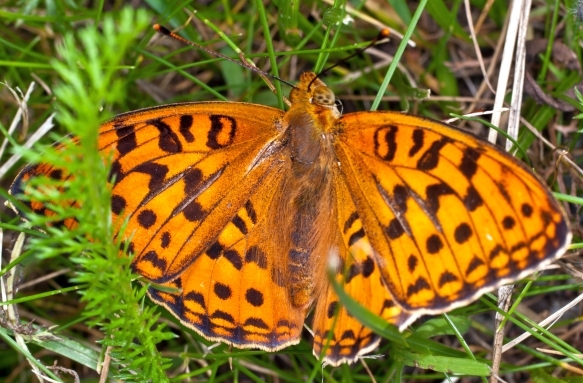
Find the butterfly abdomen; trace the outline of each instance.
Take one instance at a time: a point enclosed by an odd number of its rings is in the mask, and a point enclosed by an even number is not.
[[[291,298],[295,307],[308,307],[312,302],[314,297],[325,279],[315,273],[326,268],[320,267],[325,261],[332,245],[331,236],[333,232],[331,223],[333,199],[331,176],[326,171],[316,171],[322,164],[314,164],[313,168],[302,176],[297,177],[298,173],[287,182],[290,190],[297,190],[287,204],[287,209],[283,211],[289,223],[289,228],[285,231],[290,233],[287,264]]]

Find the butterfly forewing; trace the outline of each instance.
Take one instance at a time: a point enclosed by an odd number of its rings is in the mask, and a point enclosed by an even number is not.
[[[337,144],[337,153],[341,163],[341,170],[353,195],[367,234],[375,251],[375,259],[382,271],[383,279],[399,305],[416,316],[421,314],[442,312],[470,301],[484,291],[524,276],[561,255],[570,240],[569,230],[561,209],[541,181],[520,163],[493,146],[438,122],[391,112],[347,114],[340,119],[343,129]]]
[[[130,249],[136,254],[133,263],[135,270],[150,280],[160,283],[174,279],[200,254],[210,246],[219,234],[273,168],[275,162],[262,160],[262,152],[277,135],[276,123],[283,113],[276,109],[250,104],[239,104],[236,112],[230,112],[231,103],[208,103],[184,104],[146,110],[133,114],[119,116],[103,126],[100,132],[100,142],[106,143],[102,150],[113,152],[112,175],[116,178],[112,193],[112,210],[115,215],[128,220],[126,232],[133,235]]]

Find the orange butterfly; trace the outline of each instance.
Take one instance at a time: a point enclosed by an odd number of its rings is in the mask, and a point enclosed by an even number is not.
[[[177,294],[150,288],[150,297],[208,340],[228,343],[236,347],[274,351],[298,343],[306,316],[313,310],[314,355],[318,356],[330,340],[323,359],[330,364],[349,363],[376,347],[380,339],[339,306],[338,299],[327,279],[326,268],[333,264],[336,278],[356,301],[402,330],[421,315],[442,313],[469,303],[485,292],[528,275],[564,254],[572,236],[564,213],[543,182],[524,165],[497,148],[451,126],[425,118],[394,112],[362,112],[339,115],[333,92],[312,72],[305,72],[290,94],[291,108],[287,111],[254,104],[233,102],[202,102],[166,105],[123,114],[100,126],[99,149],[105,158],[113,157],[112,214],[117,223],[128,218],[127,235],[135,272],[153,282],[176,288]],[[26,167],[11,186],[11,194],[22,194],[27,180],[42,174],[65,180],[66,175],[49,165],[39,164]],[[42,205],[30,203],[35,212],[47,213]],[[64,222],[71,228],[76,222]]]

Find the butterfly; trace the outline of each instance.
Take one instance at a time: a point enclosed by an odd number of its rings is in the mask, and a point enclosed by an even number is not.
[[[360,112],[340,115],[334,93],[313,72],[304,72],[291,92],[289,111],[255,104],[235,102],[198,102],[166,105],[122,114],[103,124],[99,131],[99,152],[112,159],[111,212],[115,223],[127,220],[126,239],[134,273],[171,289],[149,288],[150,299],[166,308],[184,324],[208,340],[222,342],[238,347],[276,351],[299,342],[306,317],[312,314],[313,353],[332,365],[351,363],[378,346],[379,337],[352,317],[340,303],[329,281],[327,269],[355,301],[402,330],[422,315],[443,313],[472,302],[486,292],[526,276],[563,255],[572,237],[565,214],[544,183],[520,162],[494,146],[456,128],[434,120],[397,112]],[[14,195],[23,195],[27,181],[42,174],[63,181],[68,175],[47,164],[31,164],[20,172],[9,191]],[[29,202],[32,211],[47,215],[45,206]],[[72,228],[78,223],[69,221],[63,224]]]

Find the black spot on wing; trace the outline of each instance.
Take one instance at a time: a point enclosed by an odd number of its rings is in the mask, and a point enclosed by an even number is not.
[[[186,195],[189,195],[199,191],[197,190],[203,185],[204,176],[201,170],[197,168],[191,168],[186,171],[183,178],[184,182],[184,190]]]
[[[442,196],[455,194],[455,192],[448,184],[444,183],[439,183],[426,186],[426,194],[427,198],[426,203],[426,207],[429,211],[433,218],[440,209],[440,197]]]
[[[441,289],[444,285],[451,282],[455,282],[459,280],[457,276],[450,272],[446,270],[440,275],[440,279],[439,280],[438,285]]]
[[[373,260],[370,256],[366,256],[368,257],[362,262],[362,274],[364,278],[368,278],[373,273],[375,268],[375,264]]]
[[[470,147],[466,147],[463,152],[461,163],[459,168],[463,175],[469,180],[470,180],[476,172],[478,167],[477,162],[482,154],[476,149]]]
[[[472,236],[473,232],[471,228],[467,223],[463,222],[457,226],[454,233],[454,237],[456,241],[459,245],[464,243]]]
[[[361,271],[361,264],[357,263],[351,265],[347,273],[345,281],[346,283],[350,283],[354,277],[360,275]]]
[[[543,226],[545,226],[545,227],[551,224],[552,220],[552,216],[550,212],[546,210],[542,210],[540,214],[540,217],[543,222]],[[513,224],[511,224],[507,222],[507,224],[511,225]]]
[[[345,221],[343,229],[343,232],[346,233],[359,218],[358,214],[355,210],[354,212],[352,212],[348,219]]]
[[[187,220],[191,222],[202,221],[208,213],[199,202],[195,199],[218,179],[223,173],[225,168],[223,167],[205,179],[202,173],[197,168],[187,171],[184,175],[184,185],[186,197],[173,211],[171,216],[174,216],[179,213],[182,212]]]
[[[164,248],[168,248],[169,244],[170,246],[171,238],[171,234],[167,231],[163,233],[161,237],[161,247]]]
[[[201,306],[204,309],[206,309],[206,305],[205,302],[204,297],[201,293],[192,291],[190,291],[184,296],[184,300],[186,300],[194,302]]]
[[[156,222],[157,217],[155,212],[154,211],[149,209],[144,209],[146,210],[143,210],[139,213],[137,218],[139,225],[146,229],[147,229],[153,226]]]
[[[405,232],[405,230],[402,225],[397,218],[393,218],[389,223],[385,229],[385,233],[391,240],[397,239],[402,236]]]
[[[338,303],[337,301],[333,301],[328,305],[327,314],[327,318],[329,319],[333,318],[336,313],[337,307],[338,307]]]
[[[192,115],[181,115],[180,118],[179,131],[182,136],[185,140],[185,141],[189,143],[194,142],[195,138],[191,131],[191,129],[193,125],[194,120]]]
[[[479,257],[474,256],[470,262],[466,271],[466,276],[469,277],[471,273],[479,267],[485,264],[484,263]]]
[[[383,301],[383,305],[382,310],[389,309],[395,307],[395,303],[391,300],[386,299]]]
[[[417,163],[417,169],[424,171],[434,170],[438,165],[439,160],[440,156],[440,152],[443,147],[451,141],[448,137],[445,137],[433,142],[429,148],[422,154]]]
[[[477,208],[483,205],[483,200],[481,196],[475,188],[471,185],[467,188],[466,194],[463,198],[463,202],[465,207],[471,212],[475,211]]]
[[[393,160],[397,150],[396,136],[398,132],[398,126],[386,125],[380,127],[375,130],[374,135],[374,151],[377,157],[385,161],[391,161]]]
[[[207,213],[197,201],[192,201],[181,210],[184,216],[188,221],[193,222],[202,221],[206,217]]]
[[[415,270],[418,264],[418,258],[415,256],[414,255],[410,255],[408,259],[408,268],[410,273],[413,273]]]
[[[413,131],[413,145],[410,149],[408,154],[410,158],[411,157],[415,156],[422,148],[424,144],[424,141],[425,133],[423,129],[418,128]]]
[[[245,204],[244,207],[248,216],[253,224],[256,224],[257,222],[257,215],[252,203],[249,199]]]
[[[53,169],[49,174],[49,178],[53,179],[54,180],[61,180],[63,177],[63,171],[60,169]]]
[[[523,203],[521,206],[521,211],[524,216],[528,218],[532,215],[533,211],[533,209],[531,205],[527,203]]]
[[[516,222],[513,217],[509,216],[507,216],[503,218],[502,223],[503,228],[507,230],[513,229],[516,223]]]
[[[502,254],[503,250],[504,250],[501,245],[497,245],[490,251],[488,259],[489,259],[491,263],[495,258],[501,254]]]
[[[365,237],[365,233],[363,228],[360,228],[360,229],[351,235],[349,239],[348,245],[349,247],[353,245],[361,239]]]
[[[444,246],[442,241],[440,237],[436,234],[433,234],[427,239],[426,244],[426,249],[429,254],[435,254],[439,252]]]
[[[352,339],[356,339],[356,338],[355,334],[353,330],[347,330],[342,333],[340,338],[341,340]]]
[[[496,182],[497,187],[499,191],[502,196],[508,203],[512,205],[512,201],[510,195],[508,191],[505,183],[501,182]]]
[[[117,215],[118,215],[126,208],[127,204],[125,198],[119,195],[118,195],[113,194],[111,198],[111,208],[113,213]]]
[[[167,153],[179,153],[183,151],[182,145],[178,137],[168,124],[158,119],[149,121],[150,124],[158,129],[160,134],[159,135],[158,147],[163,151]]]
[[[407,202],[410,195],[408,189],[403,185],[396,185],[393,190],[393,198],[394,204],[397,208],[397,212],[404,213],[407,211]]]
[[[114,161],[111,166],[110,171],[108,178],[109,180],[113,180],[114,181],[114,185],[116,185],[123,179],[125,175],[122,171],[122,169],[121,165],[119,161]]]
[[[227,285],[219,282],[216,282],[214,286],[214,292],[217,297],[222,300],[226,300],[230,298],[232,296],[232,292],[231,288]]]
[[[167,261],[162,258],[160,258],[156,252],[152,250],[152,251],[147,252],[142,258],[142,260],[148,261],[156,268],[164,272],[167,268]]]
[[[225,249],[223,245],[222,245],[217,241],[209,247],[206,251],[207,256],[212,259],[214,260],[219,258],[222,253]]]
[[[246,235],[248,234],[248,230],[245,221],[238,215],[236,215],[232,220],[233,225],[244,235]]]
[[[526,244],[524,241],[519,241],[521,242],[518,242],[511,247],[509,251],[511,253],[513,253],[522,249],[528,246]],[[534,239],[535,238],[531,239],[534,240]]]
[[[235,320],[234,320],[233,316],[228,313],[221,310],[215,310],[210,316],[210,318],[215,319],[219,319],[235,324]]]
[[[409,192],[405,186],[401,184],[396,185],[391,196],[380,184],[378,180],[374,180],[377,182],[377,188],[384,200],[390,208],[395,216],[384,229],[385,234],[391,239],[396,239],[405,233],[411,234],[411,232],[406,220],[400,220],[396,217],[403,217],[407,210],[407,204],[408,200],[411,196]]]
[[[118,139],[122,139],[127,136],[130,135],[135,132],[135,127],[132,125],[127,125],[125,126],[115,126],[114,129],[116,135]]]
[[[244,326],[250,326],[258,328],[264,330],[269,330],[269,326],[261,319],[260,318],[250,317],[250,318],[245,319]]]
[[[232,144],[237,131],[237,123],[235,119],[229,116],[221,115],[210,115],[211,126],[207,138],[207,146],[212,149],[217,149],[226,147]]]
[[[243,262],[242,258],[236,250],[228,250],[224,252],[224,256],[237,270],[241,270],[242,266],[243,266]]]
[[[350,283],[355,276],[361,275],[365,278],[370,277],[373,273],[375,269],[375,264],[373,259],[369,255],[365,260],[359,263],[355,263],[351,265],[347,272],[345,282]]]
[[[137,146],[137,139],[135,131],[133,126],[124,126],[126,127],[119,128],[115,130],[118,140],[116,146],[116,148],[120,154],[120,155],[124,155],[135,149]]]
[[[415,284],[409,285],[407,291],[407,296],[411,296],[421,291],[422,290],[426,290],[430,289],[429,283],[427,281],[424,277],[420,277],[416,280]]]
[[[255,307],[259,307],[263,305],[264,301],[264,299],[263,294],[259,291],[253,288],[251,288],[246,291],[245,296],[246,301]]]
[[[135,167],[135,168],[131,171],[149,175],[150,176],[150,180],[148,184],[148,187],[151,193],[163,188],[165,179],[170,169],[165,165],[160,164],[153,162],[146,162],[148,163],[143,163]]]

